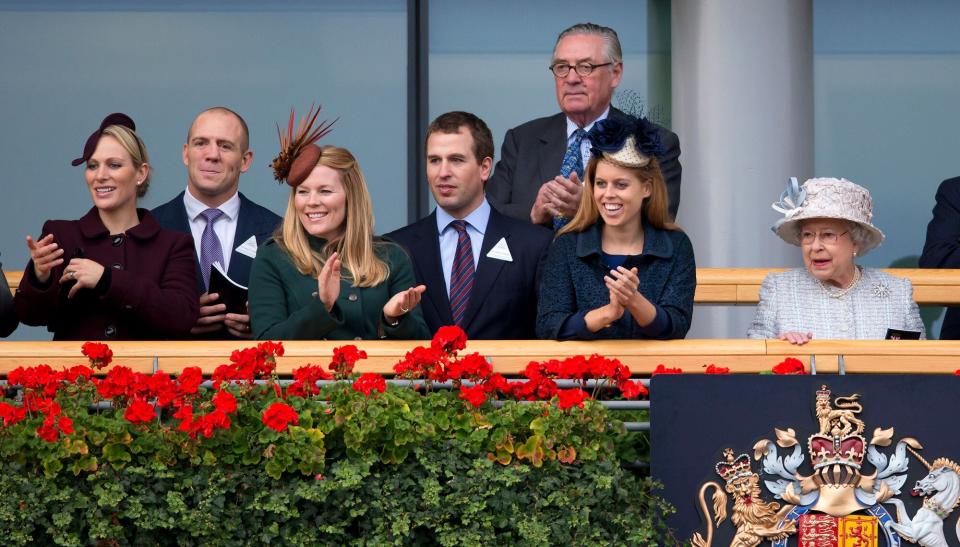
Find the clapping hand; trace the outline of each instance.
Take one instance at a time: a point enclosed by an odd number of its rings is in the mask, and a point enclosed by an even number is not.
[[[64,250],[55,242],[53,234],[48,234],[38,241],[34,241],[30,235],[26,236],[26,241],[33,264],[34,274],[38,281],[44,284],[49,281],[51,274],[51,270],[65,261],[62,258]]]
[[[610,275],[604,277],[605,283],[611,294],[611,301],[615,297],[620,305],[625,307],[629,306],[633,303],[641,296],[638,290],[640,282],[638,275],[638,269],[635,267],[628,270],[621,265],[614,270],[610,270]]]
[[[383,316],[391,323],[396,321],[403,315],[415,308],[420,302],[422,294],[426,289],[426,285],[419,285],[397,293],[383,306]]]
[[[333,252],[328,258],[321,270],[318,276],[318,297],[324,305],[327,311],[331,311],[340,293],[340,275],[341,263],[338,252]]]
[[[75,280],[76,282],[69,290],[67,297],[72,299],[79,289],[86,288],[90,289],[95,288],[102,276],[104,271],[104,267],[98,263],[92,260],[83,258],[73,258],[67,265],[60,280],[61,285],[70,280]]]

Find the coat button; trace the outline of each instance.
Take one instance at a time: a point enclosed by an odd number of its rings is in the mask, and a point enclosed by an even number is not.
[[[123,266],[122,265],[118,263],[114,263],[112,266],[113,269],[118,270],[122,270],[123,268]]]
[[[350,293],[348,296],[348,300],[352,302],[357,301],[359,297],[358,296],[356,293]]]
[[[111,240],[112,245],[116,247],[122,245],[124,239],[123,235],[116,235],[112,237],[112,242]]]
[[[116,334],[117,331],[115,326],[113,325],[109,325],[105,328],[104,333],[105,337],[109,338],[113,338]]]
[[[133,310],[133,306],[129,304],[125,304],[127,305],[124,305],[124,308],[129,311],[129,310]]]

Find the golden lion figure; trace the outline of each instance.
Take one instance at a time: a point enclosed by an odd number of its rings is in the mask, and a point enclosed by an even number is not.
[[[789,521],[780,526],[785,516],[794,506],[788,505],[781,508],[779,503],[762,501],[758,475],[749,469],[749,459],[744,455],[734,460],[732,450],[726,449],[724,453],[727,459],[726,463],[722,462],[717,465],[717,472],[725,479],[726,485],[722,487],[716,482],[708,482],[701,487],[699,494],[699,504],[707,524],[707,536],[705,540],[700,533],[695,533],[691,543],[696,547],[711,547],[713,538],[714,525],[719,526],[727,517],[727,493],[733,497],[733,503],[731,520],[737,529],[730,546],[735,547],[755,547],[764,541],[777,541],[797,532],[795,522]],[[711,520],[705,497],[710,488],[714,488],[713,503],[714,518]]]
[[[819,391],[815,407],[815,413],[820,429],[820,434],[841,437],[853,434],[858,435],[863,433],[865,426],[864,422],[855,416],[862,411],[862,407],[858,401],[860,396],[856,393],[848,397],[838,397],[834,400],[835,408],[831,405],[828,391],[824,397]]]

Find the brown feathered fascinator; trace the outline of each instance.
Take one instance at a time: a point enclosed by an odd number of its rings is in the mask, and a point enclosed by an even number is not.
[[[321,155],[321,148],[314,143],[330,132],[336,120],[331,121],[325,120],[318,125],[316,124],[321,108],[312,104],[310,109],[306,115],[295,128],[295,113],[292,107],[286,132],[282,133],[278,123],[277,128],[280,144],[280,151],[277,157],[271,163],[275,179],[279,182],[285,182],[292,187],[296,187],[306,179],[316,165]]]

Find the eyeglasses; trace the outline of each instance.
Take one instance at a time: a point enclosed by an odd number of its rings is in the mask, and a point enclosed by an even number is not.
[[[611,65],[614,63],[610,62],[599,64],[594,64],[587,62],[581,62],[576,64],[575,67],[561,61],[560,63],[556,63],[548,67],[557,78],[563,78],[567,76],[572,68],[574,68],[577,74],[582,77],[587,77],[597,68]]]
[[[823,244],[830,245],[836,244],[839,238],[844,235],[850,233],[846,231],[838,234],[834,232],[828,231],[818,233],[810,231],[803,231],[798,235],[802,244],[812,244],[818,237]]]

